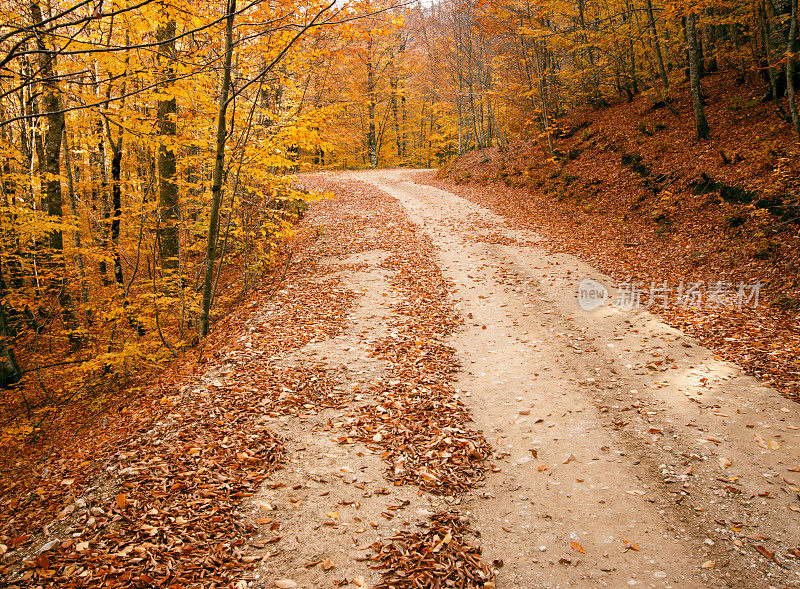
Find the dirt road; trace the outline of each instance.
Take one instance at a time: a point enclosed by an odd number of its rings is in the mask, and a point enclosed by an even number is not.
[[[313,360],[338,369],[340,390],[355,391],[354,406],[385,410],[377,390],[402,383],[397,360],[374,354],[375,342],[392,334],[410,294],[397,289],[396,275],[412,271],[386,262],[401,239],[395,228],[410,221],[422,240],[430,241],[432,261],[449,283],[448,303],[464,322],[442,341],[455,351],[454,395],[469,408],[474,424],[492,446],[494,468],[462,495],[393,486],[391,500],[365,492],[358,516],[349,524],[337,512],[333,526],[305,525],[335,503],[350,505],[363,489],[387,485],[379,453],[356,443],[334,443],[319,432],[339,429],[354,436],[364,417],[342,408],[283,422],[292,458],[289,473],[300,484],[329,489],[293,500],[291,481],[254,499],[289,505],[291,548],[264,564],[258,579],[271,578],[301,562],[338,554],[341,571],[374,582],[377,574],[358,564],[367,544],[413,526],[434,510],[456,507],[480,534],[484,562],[495,564],[497,587],[779,587],[799,585],[800,505],[800,450],[797,443],[798,407],[643,310],[625,310],[610,304],[588,312],[578,306],[577,284],[586,277],[611,285],[611,281],[574,257],[548,254],[537,236],[462,198],[423,184],[417,171],[373,171],[321,175],[308,182],[336,192],[338,199],[315,206],[308,220],[320,233],[315,254],[356,298],[346,327],[338,337],[304,345],[286,361],[301,363]],[[305,571],[294,575],[300,586],[329,586],[323,572]],[[406,504],[402,523],[381,521],[387,502]],[[344,216],[353,224],[348,233],[341,228]],[[357,245],[342,249],[344,234]],[[371,192],[368,211],[362,192]],[[331,469],[340,481],[329,482]]]

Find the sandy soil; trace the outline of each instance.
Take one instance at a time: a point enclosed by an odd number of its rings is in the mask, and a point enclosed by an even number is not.
[[[263,561],[255,580],[269,587],[274,578],[291,577],[302,587],[330,586],[332,579],[362,574],[371,586],[379,578],[362,559],[369,543],[389,537],[399,528],[408,529],[447,503],[456,504],[480,532],[486,562],[501,560],[496,587],[780,587],[800,585],[800,567],[790,551],[800,545],[800,450],[797,443],[798,407],[645,311],[606,306],[586,312],[577,303],[577,283],[585,277],[611,282],[582,261],[566,255],[550,255],[537,245],[539,237],[462,198],[416,182],[417,171],[344,172],[331,177],[376,186],[437,244],[439,266],[452,284],[452,300],[465,324],[447,343],[455,349],[462,368],[457,376],[458,392],[496,452],[497,467],[482,486],[461,497],[437,497],[410,487],[390,487],[391,494],[373,493],[385,485],[380,458],[361,444],[337,445],[335,427],[346,427],[346,411],[339,410],[282,421],[291,460],[276,489],[266,485],[250,503],[253,518],[264,516],[263,504],[276,508],[276,517],[285,522],[280,551]],[[331,264],[345,287],[359,294],[342,335],[303,347],[284,363],[323,362],[337,371],[342,389],[362,392],[392,374],[386,362],[367,357],[367,344],[384,335],[395,298],[381,248],[343,256],[327,256],[324,236],[318,246],[321,263]],[[331,557],[337,567],[332,574],[302,565]],[[403,505],[400,516],[388,521],[380,516],[390,506]],[[374,214],[369,220],[378,236],[385,218]],[[354,403],[369,401],[369,393],[359,393]],[[312,211],[308,223],[325,225]]]

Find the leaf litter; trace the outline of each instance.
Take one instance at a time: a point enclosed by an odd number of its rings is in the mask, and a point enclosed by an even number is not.
[[[454,376],[459,367],[454,350],[442,341],[463,323],[449,297],[452,286],[444,278],[436,262],[436,250],[431,240],[408,220],[399,203],[369,184],[327,174],[306,177],[310,187],[337,193],[348,198],[372,198],[371,208],[379,211],[383,220],[379,232],[380,242],[363,244],[364,249],[387,249],[392,253],[381,265],[391,272],[390,282],[400,296],[387,320],[390,334],[370,343],[370,356],[390,363],[389,377],[371,385],[364,393],[372,399],[353,408],[341,426],[344,430],[338,439],[341,444],[362,443],[376,451],[387,464],[386,478],[396,484],[414,484],[431,493],[454,496],[480,484],[491,464],[492,449],[481,432],[470,427],[470,414],[454,386]],[[493,587],[494,572],[480,560],[480,543],[474,539],[467,520],[455,512],[440,511],[421,524],[422,532],[402,532],[389,539],[371,544],[384,579],[377,587]]]
[[[251,522],[240,514],[243,503],[265,485],[279,486],[286,452],[283,440],[270,428],[287,416],[301,417],[327,409],[348,410],[339,443],[361,443],[375,450],[386,465],[386,479],[396,485],[418,485],[423,491],[452,497],[482,483],[493,451],[481,432],[470,426],[471,418],[452,383],[458,366],[453,349],[443,342],[463,321],[453,309],[449,286],[435,262],[436,251],[430,240],[412,225],[397,202],[366,183],[316,178],[318,188],[335,188],[340,197],[375,206],[380,217],[329,216],[323,229],[306,226],[292,246],[294,256],[283,274],[281,268],[233,313],[218,321],[199,354],[193,350],[146,390],[134,393],[113,409],[114,419],[87,426],[87,433],[56,450],[47,466],[8,472],[0,482],[0,574],[8,586],[75,587],[244,587],[256,579],[255,570],[281,550],[282,512],[265,503]],[[342,329],[356,295],[343,287],[321,255],[340,256],[373,249],[388,249],[391,254],[383,263],[399,296],[388,317],[389,336],[368,343],[370,356],[390,363],[389,375],[359,394],[368,401],[355,403],[355,394],[336,386],[342,374],[322,361],[285,366],[283,358],[307,344],[335,337]],[[494,570],[480,560],[481,544],[464,516],[444,510],[419,523],[420,532],[399,531],[390,539],[373,543],[371,559],[384,577],[379,587],[402,586],[494,587]],[[362,574],[332,582],[336,585],[368,586]],[[274,586],[299,586],[290,571],[282,571]],[[331,558],[312,563],[332,573],[340,568]],[[321,230],[325,233],[326,252],[314,249]],[[270,530],[265,541],[251,539],[261,530]]]
[[[260,484],[279,467],[284,457],[283,441],[269,429],[269,417],[343,404],[343,395],[331,389],[332,376],[321,366],[281,367],[271,360],[316,339],[336,335],[353,297],[330,282],[315,282],[313,264],[301,261],[287,273],[287,286],[278,290],[279,274],[243,304],[237,312],[217,323],[199,358],[187,358],[162,376],[151,389],[117,407],[118,422],[97,426],[69,447],[56,449],[48,466],[38,471],[21,469],[5,476],[0,484],[0,542],[6,549],[0,569],[9,586],[75,587],[184,586],[232,586],[256,566],[258,559],[247,554],[246,539],[257,531],[257,525],[243,521],[237,509],[242,500],[254,494]],[[261,310],[269,305],[276,311],[267,317]]]

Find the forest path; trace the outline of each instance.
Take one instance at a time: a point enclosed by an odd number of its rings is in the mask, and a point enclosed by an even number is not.
[[[577,283],[585,277],[611,282],[574,257],[546,253],[535,234],[511,227],[503,218],[459,196],[415,182],[417,171],[383,170],[337,174],[339,178],[371,183],[403,206],[411,221],[432,238],[444,276],[453,283],[452,300],[466,322],[449,341],[462,365],[457,384],[477,424],[501,458],[484,486],[466,497],[464,507],[482,536],[485,561],[504,560],[498,575],[498,587],[613,586],[716,586],[757,587],[796,585],[800,581],[796,559],[786,557],[800,542],[798,499],[800,452],[797,442],[798,407],[645,311],[605,306],[588,313],[577,305]]]

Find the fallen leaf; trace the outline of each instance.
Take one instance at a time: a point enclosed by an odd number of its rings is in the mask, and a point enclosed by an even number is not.
[[[732,464],[732,462],[730,458],[724,457],[720,457],[719,460],[719,465],[722,470],[729,468]]]
[[[439,481],[438,477],[436,476],[427,469],[423,467],[417,471],[417,474],[426,481],[434,483]]]
[[[767,558],[777,562],[776,558],[775,560],[774,552],[770,551],[765,547],[763,545],[759,545],[754,548],[758,551],[758,552]]]
[[[292,589],[298,586],[296,582],[292,580],[288,579],[278,579],[274,581],[275,588],[276,587],[279,589]]]
[[[573,550],[574,550],[582,554],[586,553],[585,549],[578,542],[572,541],[571,540],[570,544]]]
[[[46,552],[50,550],[55,547],[55,546],[60,544],[60,540],[56,539],[55,539],[48,542],[41,547],[40,547],[39,551],[42,552]],[[48,567],[42,567],[45,568],[50,568]]]

